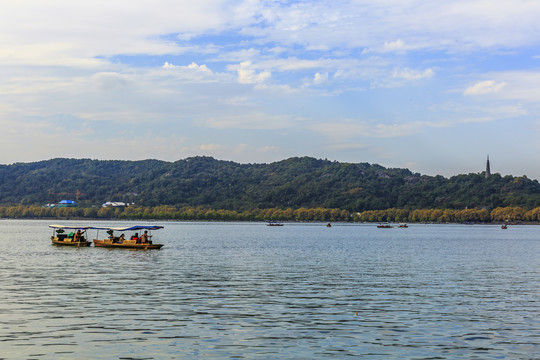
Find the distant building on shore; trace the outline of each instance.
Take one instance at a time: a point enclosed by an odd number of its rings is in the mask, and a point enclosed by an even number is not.
[[[485,174],[485,178],[488,178],[491,174],[490,170],[490,166],[489,155],[487,156],[486,169]]]
[[[72,200],[61,200],[57,205],[57,207],[77,207],[77,202],[76,202]]]
[[[114,202],[108,201],[101,206],[103,207],[125,207],[129,206],[129,204],[124,202]]]

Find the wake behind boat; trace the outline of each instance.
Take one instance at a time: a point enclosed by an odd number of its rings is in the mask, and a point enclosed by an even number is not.
[[[91,242],[87,241],[84,235],[88,229],[92,229],[92,227],[84,226],[77,226],[53,225],[49,225],[49,227],[54,229],[51,238],[52,244],[57,245],[67,246],[86,247],[91,245]],[[71,232],[66,233],[67,229]]]
[[[95,247],[117,248],[142,249],[160,249],[164,244],[154,244],[152,240],[151,241],[152,235],[148,232],[153,230],[162,229],[164,226],[144,226],[136,225],[138,226],[124,227],[95,227],[98,231],[97,237],[99,238],[99,230],[106,230],[109,237],[102,240],[101,239],[94,239],[93,242]],[[125,232],[134,233],[126,238]],[[115,236],[115,232],[120,232],[121,236]],[[140,236],[139,235],[139,231],[144,231]]]

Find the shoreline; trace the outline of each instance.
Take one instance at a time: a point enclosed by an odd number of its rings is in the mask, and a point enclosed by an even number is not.
[[[269,223],[270,221],[262,220],[234,220],[192,219],[188,220],[184,219],[152,219],[136,218],[132,219],[110,218],[96,218],[74,217],[45,217],[41,218],[35,217],[22,217],[10,218],[2,217],[0,221],[13,220],[30,220],[67,221],[88,221],[141,222],[174,222],[227,223]],[[493,221],[495,222],[410,222],[384,221],[380,222],[358,221],[302,221],[280,220],[272,220],[272,221],[286,224],[367,224],[374,225],[382,223],[388,223],[392,225],[402,224],[413,225],[496,225],[500,226],[505,225],[509,226],[528,225],[540,225],[540,222],[521,221],[505,222]]]

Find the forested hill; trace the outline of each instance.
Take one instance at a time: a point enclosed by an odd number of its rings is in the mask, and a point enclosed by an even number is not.
[[[145,206],[169,205],[184,206],[203,206],[215,209],[243,210],[257,208],[337,208],[355,211],[396,208],[439,208],[458,209],[478,207],[522,206],[528,208],[540,207],[540,185],[538,181],[522,177],[492,175],[486,179],[483,173],[454,176],[450,178],[426,176],[414,173],[406,169],[396,169],[362,163],[342,163],[305,157],[289,159],[269,164],[242,164],[205,157],[194,157],[172,162],[154,160],[136,161],[105,161],[85,159],[59,159],[30,163],[18,163],[11,165],[0,165],[0,205],[26,204],[44,204],[65,199],[76,200],[74,193],[78,190],[84,194],[80,196],[79,205],[100,205],[107,201],[123,201]]]

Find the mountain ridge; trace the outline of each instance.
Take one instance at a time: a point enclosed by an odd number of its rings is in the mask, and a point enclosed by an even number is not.
[[[521,206],[529,208],[540,206],[540,182],[525,177],[503,176],[496,173],[486,178],[484,172],[457,175],[450,177],[422,175],[403,168],[386,168],[377,164],[340,162],[306,157],[294,157],[270,163],[258,163],[244,164],[202,156],[197,156],[170,162],[153,159],[132,161],[128,160],[102,160],[61,158],[0,166],[0,205],[25,204],[42,204],[60,201],[59,194],[64,194],[68,198],[77,191],[81,192],[80,205],[99,205],[107,201],[124,201],[146,206],[168,205],[183,206],[203,206],[216,209],[242,210],[257,208],[286,208],[315,207],[336,208],[357,211],[397,208],[417,209],[422,208],[446,208],[455,209],[479,207],[492,208],[503,206]]]

